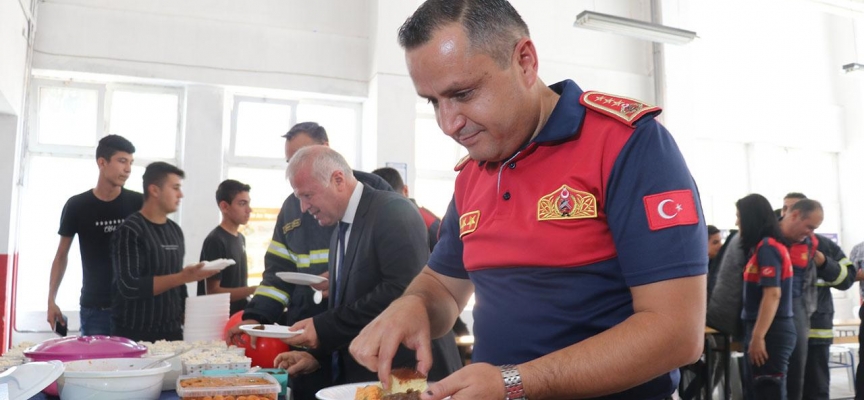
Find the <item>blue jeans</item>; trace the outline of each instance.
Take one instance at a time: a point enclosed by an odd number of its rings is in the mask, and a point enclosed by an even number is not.
[[[744,380],[745,390],[749,395],[745,397],[752,400],[787,400],[787,375],[790,356],[796,344],[797,335],[794,321],[789,317],[775,317],[765,337],[765,342],[768,359],[766,363],[758,367],[749,362],[749,344],[752,337],[755,321],[745,321],[745,358],[746,356]]]
[[[82,306],[80,310],[80,331],[82,336],[103,335],[110,335],[112,326],[112,312],[110,308],[103,309],[99,308],[91,308]]]

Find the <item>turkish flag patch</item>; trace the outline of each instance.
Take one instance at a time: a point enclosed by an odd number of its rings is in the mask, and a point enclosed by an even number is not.
[[[643,201],[645,206],[649,228],[653,231],[681,225],[689,225],[698,223],[699,219],[699,214],[696,208],[692,190],[676,190],[652,195],[644,196]]]
[[[764,277],[771,278],[776,277],[776,268],[772,267],[762,267],[761,270],[761,275]]]

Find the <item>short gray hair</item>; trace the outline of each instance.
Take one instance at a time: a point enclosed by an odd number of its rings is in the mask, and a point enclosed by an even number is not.
[[[346,177],[353,177],[353,171],[343,156],[328,146],[320,145],[314,145],[305,147],[297,151],[289,161],[286,174],[290,181],[294,177],[301,168],[307,168],[311,163],[311,169],[310,174],[324,186],[329,186],[332,174],[336,171],[342,171]]]

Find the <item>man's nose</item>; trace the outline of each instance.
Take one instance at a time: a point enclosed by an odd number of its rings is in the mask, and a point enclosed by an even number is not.
[[[454,105],[449,101],[443,101],[439,104],[438,113],[438,124],[442,131],[449,136],[456,138],[466,123],[466,118],[461,114],[460,107]]]

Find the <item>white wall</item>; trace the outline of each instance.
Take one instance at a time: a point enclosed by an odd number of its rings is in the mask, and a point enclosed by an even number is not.
[[[23,87],[27,46],[29,10],[29,1],[7,0],[0,0],[0,113],[20,115],[23,92]]]

